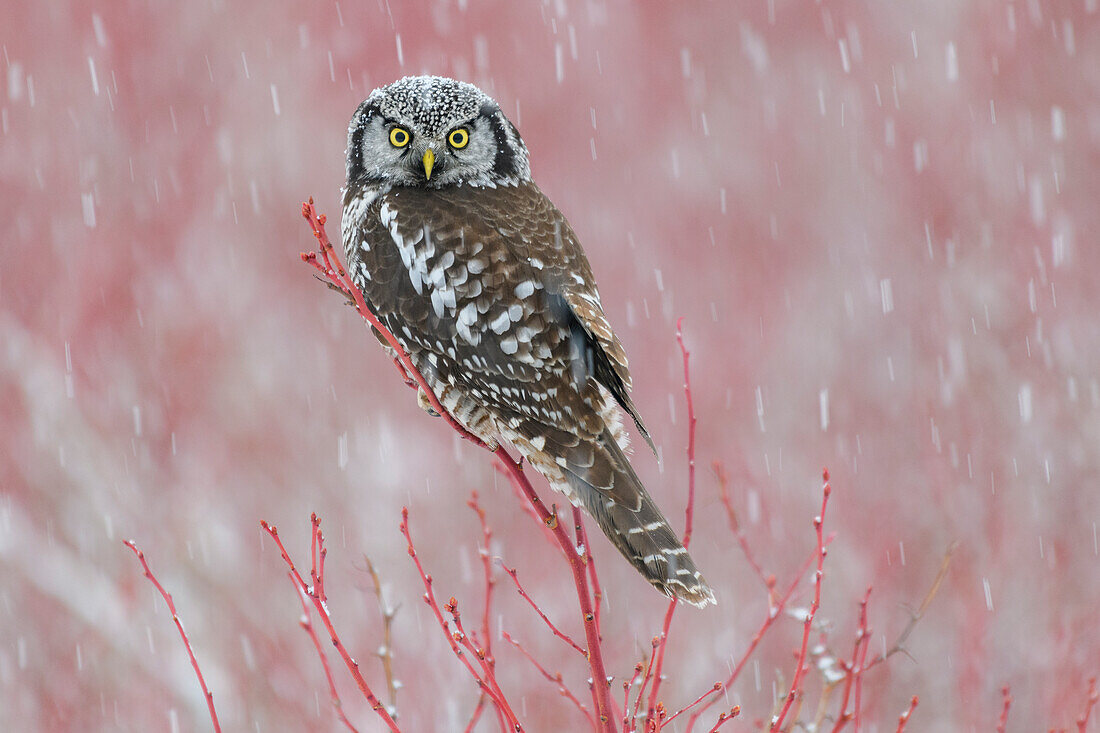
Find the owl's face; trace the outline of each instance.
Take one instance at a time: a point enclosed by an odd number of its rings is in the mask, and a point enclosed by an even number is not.
[[[347,154],[347,185],[379,185],[440,188],[462,185],[487,186],[515,185],[531,178],[527,150],[516,129],[493,100],[471,84],[434,76],[407,77],[375,90],[357,109],[350,123]]]

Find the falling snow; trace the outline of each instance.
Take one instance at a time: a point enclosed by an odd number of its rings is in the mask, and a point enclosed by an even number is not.
[[[874,631],[888,649],[936,575],[946,548],[961,541],[939,593],[905,644],[914,659],[863,691],[867,729],[894,730],[898,700],[920,694],[913,728],[981,729],[1000,714],[998,685],[1017,680],[1009,730],[1073,729],[1078,680],[1100,673],[1100,505],[1097,427],[1100,415],[1097,174],[1099,0],[1053,5],[1031,1],[918,15],[902,4],[613,4],[599,0],[498,4],[382,1],[272,10],[256,3],[154,3],[132,16],[108,3],[62,13],[27,8],[0,41],[0,154],[3,158],[6,265],[0,262],[0,437],[0,608],[19,623],[0,624],[0,728],[39,730],[44,711],[73,730],[201,730],[210,723],[168,613],[119,539],[135,537],[170,589],[228,716],[240,730],[315,729],[329,702],[295,621],[300,609],[259,519],[277,520],[288,543],[307,549],[309,512],[322,515],[329,546],[329,606],[362,651],[382,645],[360,557],[369,552],[398,611],[392,647],[406,683],[396,706],[410,730],[462,730],[477,693],[459,685],[426,690],[420,681],[448,658],[395,525],[405,505],[423,531],[419,548],[441,592],[461,598],[469,625],[480,627],[481,573],[477,519],[464,504],[476,487],[494,530],[492,553],[519,567],[533,596],[555,604],[568,580],[487,459],[423,412],[362,323],[299,262],[298,253],[316,246],[297,208],[312,195],[338,241],[347,121],[369,90],[407,74],[440,73],[477,83],[499,101],[530,147],[534,179],[563,212],[587,250],[606,312],[630,358],[634,400],[658,444],[661,462],[639,449],[629,459],[659,504],[683,522],[686,424],[675,322],[683,315],[698,422],[694,556],[724,599],[718,613],[678,610],[669,679],[719,679],[768,613],[779,635],[756,652],[727,699],[762,720],[784,688],[810,600],[807,574],[793,607],[777,613],[733,537],[710,464],[726,463],[731,505],[756,558],[782,589],[812,546],[821,467],[835,476],[821,621],[830,637],[808,675],[834,680],[867,583]],[[609,603],[602,610],[616,650],[647,649],[665,611],[662,599],[624,570],[603,538],[589,535]],[[491,629],[500,668],[511,661],[502,631],[553,650],[546,629],[501,599]],[[534,731],[562,726],[542,708],[554,690],[526,671],[509,679]],[[614,651],[608,674],[627,679],[637,658]],[[582,693],[584,671],[547,656]],[[967,709],[925,707],[967,689]]]

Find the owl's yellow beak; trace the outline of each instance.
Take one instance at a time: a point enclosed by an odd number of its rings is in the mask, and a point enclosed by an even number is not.
[[[425,152],[422,159],[423,164],[426,177],[429,181],[434,163],[434,151],[429,147]]]

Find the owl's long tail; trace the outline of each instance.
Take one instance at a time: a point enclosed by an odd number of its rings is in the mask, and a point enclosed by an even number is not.
[[[568,452],[563,470],[570,486],[607,537],[629,562],[654,586],[664,594],[701,607],[716,602],[713,592],[701,574],[679,538],[644,487],[617,443],[606,430],[599,439]]]

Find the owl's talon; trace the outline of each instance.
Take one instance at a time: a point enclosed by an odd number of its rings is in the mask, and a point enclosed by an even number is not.
[[[417,398],[419,406],[426,412],[433,417],[438,417],[441,415],[433,407],[427,394],[422,387],[418,387],[417,392]]]

